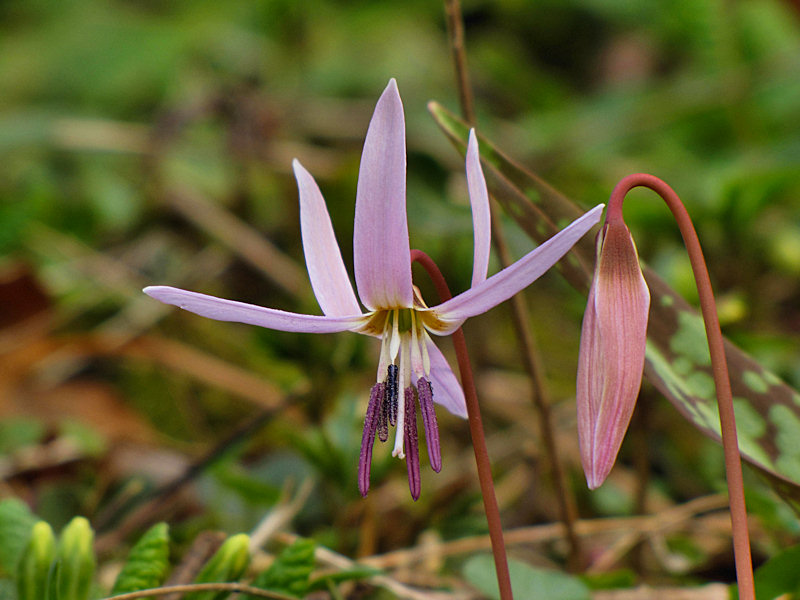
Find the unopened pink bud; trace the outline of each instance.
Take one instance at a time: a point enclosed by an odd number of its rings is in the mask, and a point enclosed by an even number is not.
[[[620,217],[608,219],[598,238],[598,256],[582,328],[577,378],[577,419],[582,462],[589,488],[594,489],[601,485],[613,466],[632,415],[641,384],[644,362],[650,295],[640,267],[636,248],[628,229]]]

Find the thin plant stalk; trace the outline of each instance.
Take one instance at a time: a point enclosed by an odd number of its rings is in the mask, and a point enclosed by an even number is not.
[[[527,372],[531,382],[532,399],[539,418],[540,433],[549,465],[558,504],[560,516],[565,528],[569,549],[567,563],[570,570],[576,572],[580,570],[583,560],[580,540],[574,528],[578,517],[576,503],[568,484],[564,467],[559,457],[548,391],[544,378],[544,373],[523,296],[516,295],[510,299],[511,314],[524,368]],[[474,101],[467,63],[464,33],[463,17],[459,0],[445,0],[448,34],[459,96],[461,114],[465,121],[473,127],[476,123]],[[501,268],[505,268],[513,262],[510,257],[500,221],[496,218],[497,202],[492,198],[490,207],[491,213],[492,244],[497,252]]]
[[[501,600],[513,600],[508,563],[499,510],[492,477],[491,468],[474,380],[463,331],[460,327],[451,335],[455,350],[465,397],[469,424],[478,475],[489,531]],[[432,281],[442,302],[449,300],[452,296],[448,286],[437,265],[426,253],[416,249],[411,251],[411,260],[418,263],[425,269]]]
[[[559,456],[548,388],[545,379],[545,375],[535,336],[534,336],[523,294],[517,294],[510,299],[511,315],[524,367],[530,379],[532,400],[538,415],[539,430],[555,491],[561,520],[564,525],[569,550],[566,564],[571,572],[581,571],[583,561],[581,543],[576,531],[576,524],[578,513],[575,500],[568,483],[564,466]],[[492,242],[497,252],[501,269],[512,263],[499,220],[494,217],[496,202],[492,199]]]
[[[755,600],[754,582],[744,492],[743,479],[727,361],[712,288],[707,268],[696,232],[688,213],[677,195],[666,183],[654,176],[646,174],[633,174],[622,179],[613,190],[608,205],[608,218],[621,218],[623,200],[630,190],[637,187],[646,187],[657,193],[666,203],[676,220],[689,256],[695,279],[708,342],[718,403],[732,526],[734,554],[740,600]]]
[[[464,31],[463,18],[459,0],[445,0],[445,9],[447,20],[448,37],[455,70],[457,88],[459,92],[459,100],[463,118],[470,124],[475,124],[475,116],[473,99],[467,66],[464,38]]]

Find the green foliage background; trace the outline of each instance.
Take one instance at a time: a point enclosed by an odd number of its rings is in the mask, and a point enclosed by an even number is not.
[[[1,348],[10,374],[1,381],[0,451],[13,458],[20,450],[67,438],[78,457],[49,471],[4,475],[8,492],[26,497],[41,516],[60,527],[78,513],[89,516],[101,536],[111,531],[170,476],[153,467],[171,456],[180,468],[198,460],[262,407],[235,385],[198,380],[203,365],[181,370],[152,348],[133,352],[127,344],[146,335],[174,340],[255,376],[288,405],[260,428],[219,452],[196,480],[194,500],[181,506],[172,530],[177,543],[187,545],[200,529],[251,530],[284,493],[309,480],[312,489],[291,527],[349,556],[412,546],[425,531],[447,539],[484,531],[464,423],[441,414],[445,471],[440,477],[424,472],[422,500],[412,505],[404,488],[404,466],[376,448],[371,499],[362,502],[354,485],[361,421],[378,354],[370,341],[352,336],[299,336],[207,321],[153,305],[139,290],[147,284],[172,284],[267,306],[317,312],[304,272],[291,159],[297,157],[315,175],[326,198],[347,265],[351,264],[352,215],[360,149],[374,102],[390,77],[396,77],[405,104],[409,150],[409,215],[411,242],[437,259],[455,291],[470,285],[471,226],[461,161],[425,111],[428,99],[458,108],[442,6],[428,1],[340,2],[314,0],[206,1],[12,0],[0,3],[0,269],[6,282],[24,273],[35,281],[37,303],[8,285],[2,288],[0,326],[14,342]],[[637,170],[657,174],[678,191],[694,216],[710,262],[726,334],[795,387],[800,386],[797,345],[800,322],[800,16],[790,3],[776,0],[506,1],[464,1],[466,42],[480,130],[517,159],[587,206],[604,201],[617,179]],[[554,521],[557,515],[509,319],[501,308],[469,324],[467,332],[488,420],[507,527]],[[632,513],[636,505],[630,444],[623,448],[619,477],[593,496],[583,490],[574,437],[574,375],[583,298],[549,275],[527,293],[559,420],[559,439],[584,517]],[[659,506],[719,490],[721,454],[666,405],[653,398],[647,449],[653,468],[648,488]],[[694,300],[688,263],[664,207],[641,191],[625,207],[642,256],[683,295]],[[197,220],[193,202],[212,205],[270,241],[289,264],[255,267],[244,249]],[[751,507],[767,530],[756,555],[766,559],[797,536],[797,521],[755,477],[750,477]],[[82,418],[65,386],[92,384],[135,422],[125,433]],[[690,574],[668,572],[654,560],[641,576],[666,575],[676,581],[725,579],[730,573],[702,571],[720,551],[689,539]],[[14,329],[33,313],[47,316],[47,324],[27,338]],[[505,219],[511,250],[521,256],[532,243]],[[123,444],[146,450],[134,467],[118,458]],[[553,546],[541,554],[560,565],[564,550]]]

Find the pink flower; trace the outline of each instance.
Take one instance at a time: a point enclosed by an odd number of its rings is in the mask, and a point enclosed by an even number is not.
[[[406,157],[404,112],[396,84],[392,79],[378,102],[366,136],[358,178],[354,231],[354,267],[358,296],[366,309],[363,313],[347,274],[322,195],[312,176],[295,160],[293,166],[299,189],[302,239],[310,281],[324,316],[299,314],[232,301],[164,286],[145,287],[145,293],[158,300],[212,319],[245,323],[282,331],[316,333],[351,331],[382,339],[376,382],[371,391],[364,428],[359,469],[359,490],[363,496],[368,492],[371,457],[375,433],[382,441],[387,439],[389,426],[396,426],[393,455],[407,459],[410,490],[416,500],[420,492],[415,397],[420,403],[431,466],[437,472],[442,466],[433,401],[443,406],[456,416],[467,417],[463,391],[446,360],[429,335],[449,335],[468,318],[485,312],[522,290],[556,263],[600,218],[602,205],[585,214],[570,226],[509,267],[487,279],[490,244],[490,220],[487,190],[480,163],[476,137],[472,131],[465,163],[474,224],[474,262],[471,288],[438,306],[428,307],[412,283],[410,252],[406,210]]]
[[[579,438],[582,462],[589,488],[594,489],[601,485],[613,466],[634,409],[642,380],[650,295],[640,267],[635,245],[619,209],[617,214],[608,214],[606,223],[598,236],[597,262],[583,323],[577,377],[577,409]]]

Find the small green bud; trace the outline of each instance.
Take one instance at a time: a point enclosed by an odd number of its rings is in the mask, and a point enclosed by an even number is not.
[[[94,534],[88,521],[82,517],[75,517],[62,531],[57,549],[55,577],[55,587],[58,600],[87,600],[96,564],[93,547]]]
[[[242,576],[250,561],[249,544],[249,536],[245,534],[238,534],[227,539],[215,554],[207,563],[195,579],[195,583],[213,583],[232,582],[236,581]],[[191,593],[184,596],[185,600],[219,600],[228,596],[230,592],[221,592],[205,591]]]
[[[30,538],[23,552],[17,567],[17,592],[18,600],[41,600],[46,597],[46,592],[48,584],[48,574],[52,563],[55,557],[55,539],[52,529],[46,521],[39,521],[33,526]]]

